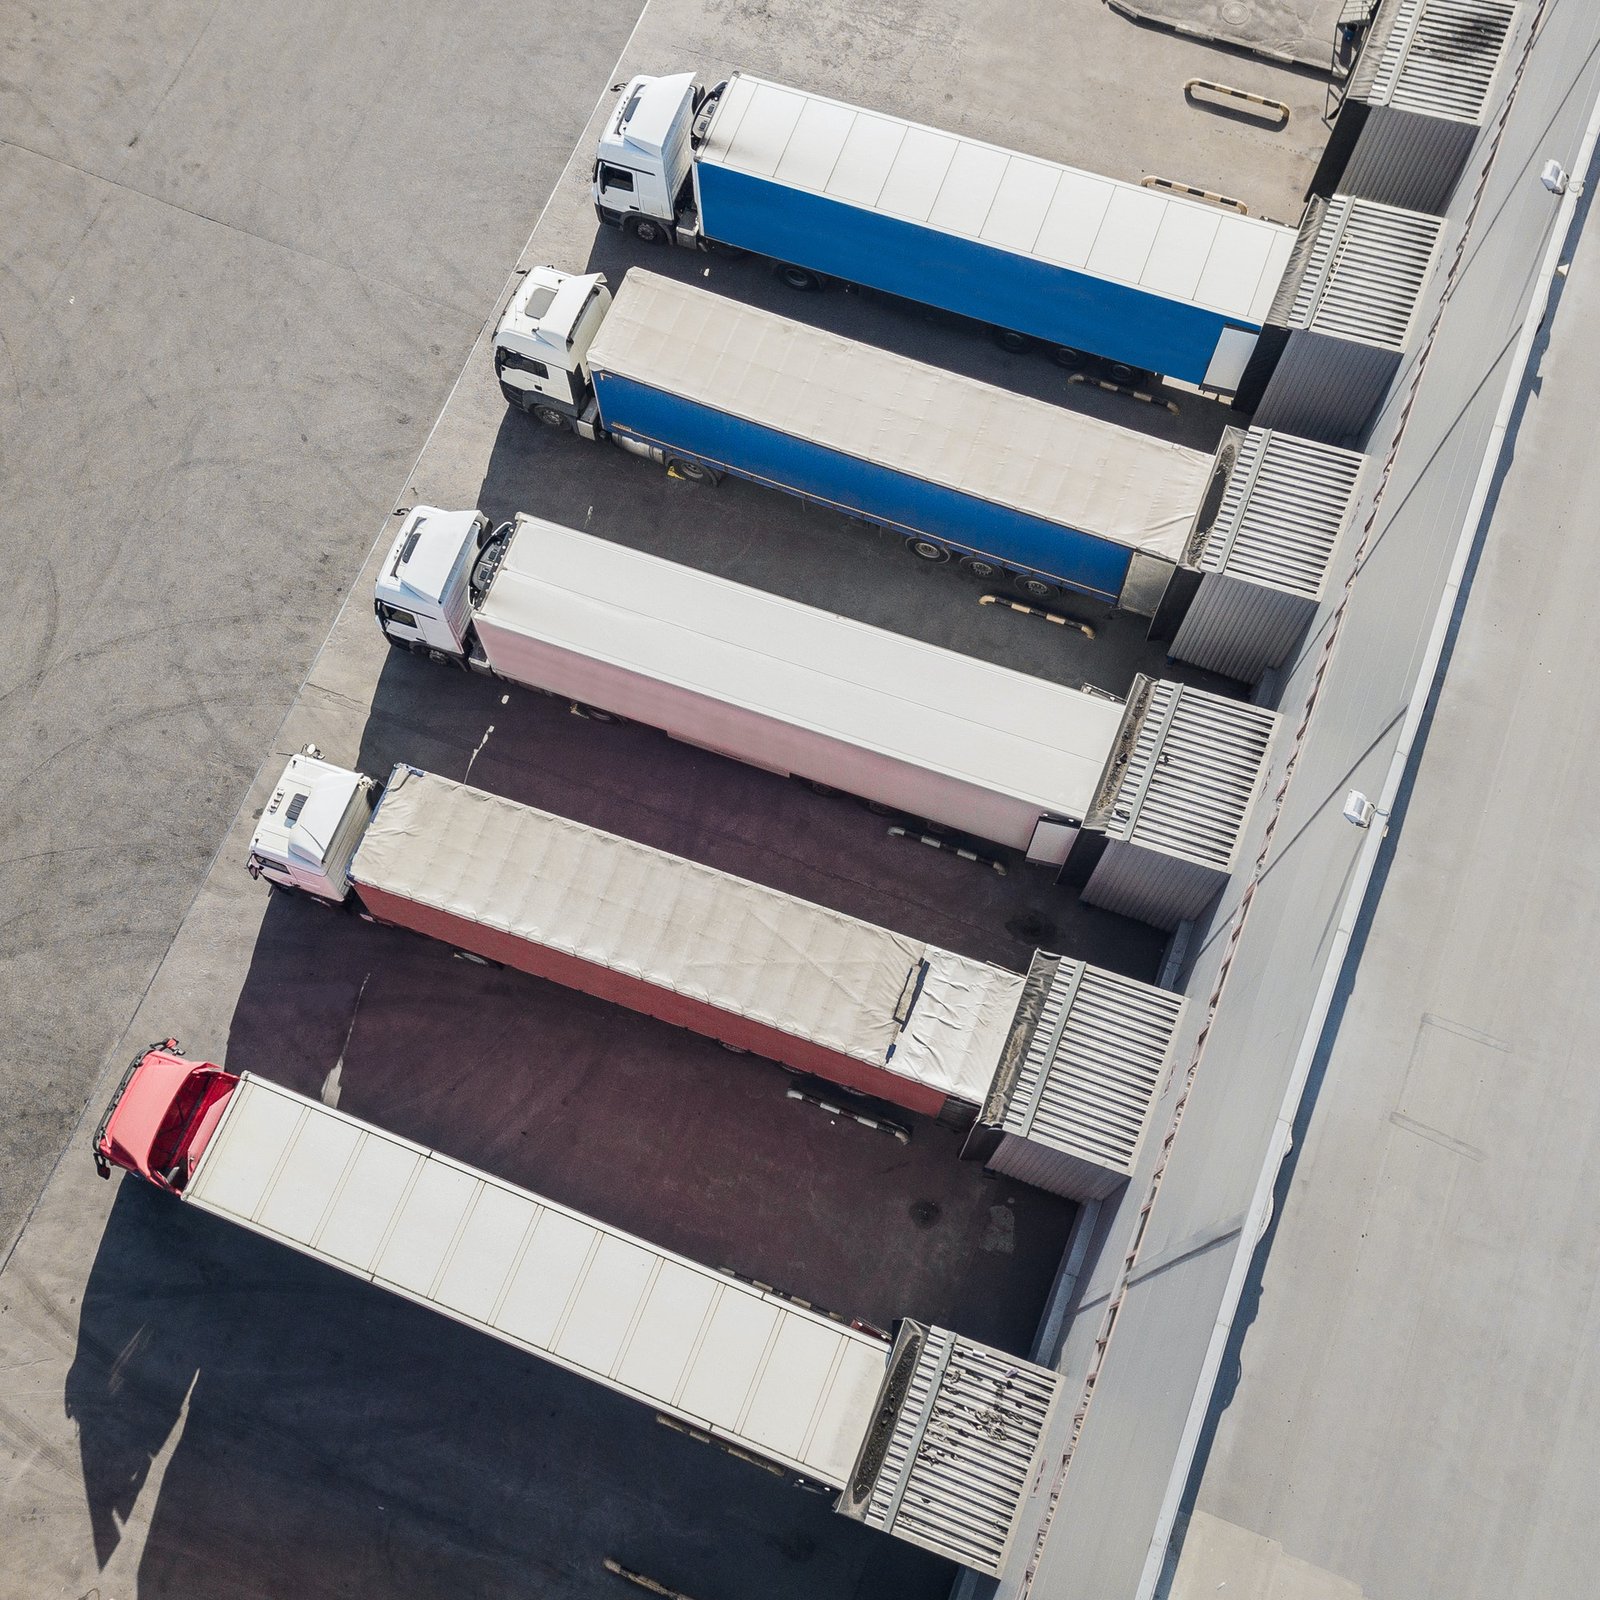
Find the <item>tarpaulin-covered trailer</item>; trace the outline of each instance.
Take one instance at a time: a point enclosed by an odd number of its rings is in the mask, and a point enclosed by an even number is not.
[[[1040,952],[1028,978],[696,862],[404,765],[396,767],[374,815],[372,780],[307,754],[292,756],[251,840],[250,869],[270,882],[339,904],[353,893],[367,916],[438,938],[459,950],[576,988],[917,1112],[969,1124],[990,1106],[1022,1096],[1038,1110],[1039,1159],[1021,1176],[1073,1199],[1101,1196],[1126,1178],[1154,1090],[1154,1071],[1182,1009],[1181,998],[1135,980]],[[963,1155],[999,1166],[1027,1158],[1035,1118],[1024,1128],[1006,1119],[1008,1143],[977,1130]]]
[[[348,871],[362,902],[372,914],[488,958],[584,991],[918,1111],[937,1116],[952,1098],[974,1106],[985,1097],[1022,989],[1018,975],[666,852],[403,765],[396,768]]]

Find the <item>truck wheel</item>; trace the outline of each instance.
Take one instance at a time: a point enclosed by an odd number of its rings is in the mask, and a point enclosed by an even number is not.
[[[532,407],[532,414],[537,421],[546,426],[556,429],[565,429],[568,425],[568,417],[556,407],[540,404]]]
[[[1090,357],[1084,352],[1073,347],[1061,345],[1052,347],[1050,354],[1052,360],[1056,365],[1069,370],[1082,370],[1090,364]]]
[[[604,709],[575,701],[571,701],[568,708],[570,713],[582,719],[608,725],[625,725],[628,719]]]
[[[1031,600],[1041,601],[1056,597],[1060,591],[1058,586],[1038,576],[1027,574],[1018,574],[1014,580],[1015,587],[1019,593]]]
[[[1027,353],[1036,347],[1036,340],[1029,336],[1003,327],[995,326],[990,329],[992,340],[1002,350],[1015,354]]]
[[[780,263],[775,268],[776,275],[788,287],[799,292],[815,292],[822,288],[822,279],[815,273],[802,267],[790,264]]]
[[[997,577],[1001,569],[994,563],[978,556],[964,556],[959,559],[958,565],[963,572],[979,580],[988,581]]]
[[[909,536],[904,541],[906,549],[920,559],[935,564],[942,564],[950,559],[951,552],[945,547],[933,541],[915,536]]]
[[[695,483],[714,486],[721,482],[722,475],[702,462],[676,457],[668,457],[666,463],[668,473]]]
[[[639,242],[649,245],[661,245],[667,243],[669,236],[666,226],[658,220],[643,216],[636,216],[631,222],[630,231]]]

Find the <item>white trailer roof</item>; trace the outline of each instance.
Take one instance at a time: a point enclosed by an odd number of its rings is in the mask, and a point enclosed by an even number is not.
[[[1122,718],[1121,704],[927,644],[537,519],[522,516],[480,614],[494,625],[695,693],[791,723],[1056,812],[1082,817],[1092,803]]]
[[[268,1082],[244,1075],[186,1190],[187,1200],[399,1293],[835,1487],[844,1485],[874,1409],[888,1353],[881,1341],[649,1244]]]
[[[1021,977],[703,865],[438,776],[397,766],[350,870],[354,880],[762,1023],[977,1104],[986,1097],[1022,987]]]
[[[1180,559],[1210,474],[1211,456],[961,376],[634,268],[627,273],[588,355],[592,367],[972,497],[1174,561]]]
[[[1259,326],[1263,322],[1294,245],[1294,229],[1190,199],[1099,176],[739,73],[729,82],[698,160],[777,180],[803,191],[1110,280]]]

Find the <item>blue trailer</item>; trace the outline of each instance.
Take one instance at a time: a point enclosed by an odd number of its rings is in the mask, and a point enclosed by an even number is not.
[[[934,561],[956,556],[978,576],[1016,575],[1026,592],[1043,595],[1060,585],[1144,614],[1153,613],[1196,528],[1214,476],[1225,476],[1231,450],[1212,457],[792,321],[689,284],[633,269],[612,299],[599,275],[571,279],[544,267],[531,272],[496,329],[496,361],[506,398],[542,418],[662,460],[691,478],[733,473],[901,533],[914,553]]]
[[[688,75],[632,79],[602,133],[592,179],[600,219],[650,240],[724,244],[770,257],[797,288],[834,277],[985,322],[1014,347],[1041,341],[1074,362],[1084,351],[1125,367],[1178,378],[1223,393],[1235,389],[1287,268],[1296,230],[1185,197],[1091,174],[740,73],[708,94]]]

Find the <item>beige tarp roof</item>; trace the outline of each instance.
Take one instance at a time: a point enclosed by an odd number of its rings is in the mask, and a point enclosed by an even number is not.
[[[568,954],[767,1025],[976,1103],[986,1094],[1022,983],[1020,977],[690,861],[434,775],[398,767],[351,868],[353,880]],[[910,1007],[908,1027],[896,1021]]]
[[[590,366],[1011,509],[1176,562],[1180,558],[1211,469],[1209,456],[835,335],[636,268],[628,272],[589,352]]]

